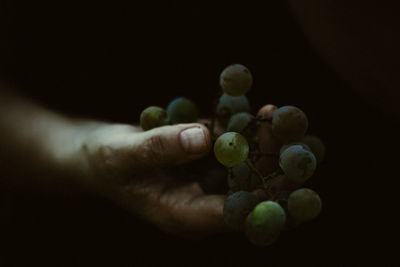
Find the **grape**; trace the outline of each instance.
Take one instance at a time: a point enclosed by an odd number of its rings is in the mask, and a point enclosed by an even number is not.
[[[284,210],[277,202],[271,201],[265,201],[258,204],[254,209],[252,213],[251,222],[251,226],[253,230],[257,232],[261,235],[265,237],[269,237],[274,236],[280,232],[285,223],[286,219],[286,215]]]
[[[231,228],[239,231],[243,230],[244,225],[246,217],[259,202],[258,198],[253,194],[249,192],[245,191],[240,191],[228,196],[225,203],[223,210],[223,214],[224,222]]]
[[[286,144],[287,143],[300,140],[306,132],[308,127],[308,120],[304,112],[298,108],[294,106],[283,106],[275,111],[272,118],[272,133],[281,141]]]
[[[301,141],[306,144],[310,147],[317,160],[317,164],[318,163],[322,162],[325,156],[325,146],[321,139],[316,136],[307,135],[303,137]]]
[[[293,145],[299,145],[303,147],[303,149],[310,151],[311,151],[310,147],[304,143],[300,142],[292,142],[288,144],[282,146],[280,150],[280,154],[281,154],[288,148]]]
[[[140,122],[141,128],[145,131],[158,127],[166,125],[169,123],[169,119],[168,114],[163,108],[155,106],[151,106],[142,111],[142,112],[140,116]]]
[[[303,188],[297,190],[290,194],[288,201],[288,211],[292,217],[299,221],[303,222],[305,221],[309,221],[315,218],[320,213],[321,207],[321,201],[319,195],[311,189]]]
[[[246,137],[248,141],[249,140],[256,135],[256,130],[255,117],[252,115],[248,113],[244,112],[239,112],[241,113],[234,114],[230,119],[227,127],[227,131],[230,131],[239,133]]]
[[[249,147],[247,141],[243,136],[238,133],[232,132],[227,132],[219,136],[214,145],[214,153],[218,161],[225,166],[232,167],[238,165],[247,159],[249,151]]]
[[[311,177],[314,172],[316,168],[316,159],[312,152],[306,150],[300,145],[293,145],[286,149],[280,156],[279,164],[281,168],[289,180],[296,183],[304,183],[307,179]]]
[[[245,223],[245,234],[247,238],[253,245],[260,246],[266,246],[270,245],[275,242],[278,238],[280,233],[279,231],[273,234],[261,234],[252,227],[252,213],[250,213],[247,217]]]
[[[216,108],[216,112],[218,120],[225,126],[226,126],[231,116],[237,113],[242,112],[250,112],[250,106],[248,100],[246,96],[237,96],[237,97],[226,95],[228,94],[223,94],[220,98]]]
[[[260,179],[250,168],[245,162],[244,162],[240,164],[240,165],[233,167],[231,171],[228,176],[228,184],[231,190],[234,192],[242,190],[248,191],[252,191],[262,186],[261,180]]]
[[[220,85],[223,91],[227,94],[233,96],[239,96],[243,95],[251,88],[252,84],[252,76],[248,68],[240,64],[234,64],[225,68],[222,72],[220,76]]]
[[[192,101],[188,99],[183,97],[179,97],[170,102],[167,108],[167,111],[170,118],[171,123],[176,124],[181,123],[185,123],[196,122],[198,118],[198,114],[197,109],[195,105]]]

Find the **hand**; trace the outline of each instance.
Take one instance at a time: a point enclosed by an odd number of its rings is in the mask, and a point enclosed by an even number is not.
[[[164,231],[188,237],[201,236],[206,234],[226,230],[221,216],[226,195],[205,195],[198,182],[188,182],[166,174],[166,168],[197,159],[207,154],[211,148],[210,134],[207,128],[201,124],[194,123],[161,127],[144,132],[138,127],[123,125],[102,125],[90,131],[83,146],[88,159],[88,172],[91,179],[90,183],[109,197],[128,208],[138,215],[154,224]]]
[[[144,132],[138,127],[126,125],[115,125],[103,124],[91,130],[84,141],[84,148],[88,161],[88,172],[91,184],[104,194],[166,232],[188,237],[200,237],[208,234],[227,230],[223,220],[223,208],[226,195],[206,195],[201,188],[199,182],[184,180],[169,174],[168,168],[198,159],[206,155],[212,147],[209,130],[202,124],[193,123],[161,127]],[[270,122],[262,122],[259,127],[260,145],[261,152],[278,152],[281,144],[272,136]],[[278,157],[263,157],[256,164],[263,174],[270,173],[276,170],[278,166]],[[272,105],[265,105],[257,114],[266,118],[271,118],[276,107]],[[277,190],[283,190],[287,185],[286,177],[282,176],[277,178],[272,186]],[[217,126],[216,133],[221,134],[221,129]]]

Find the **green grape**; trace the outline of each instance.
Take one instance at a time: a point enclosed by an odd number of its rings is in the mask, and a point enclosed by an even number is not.
[[[238,165],[247,159],[249,151],[249,146],[246,140],[241,134],[233,132],[227,132],[219,136],[214,145],[214,153],[218,161],[225,166],[232,167]]]
[[[280,154],[281,154],[289,147],[293,145],[298,145],[302,146],[305,150],[311,151],[310,147],[304,143],[300,142],[292,142],[288,144],[282,146],[280,150]]]
[[[317,160],[317,164],[318,163],[322,162],[325,156],[325,151],[326,149],[324,144],[321,139],[316,136],[307,135],[303,137],[301,141],[306,144],[310,147]]]
[[[269,237],[277,235],[283,227],[285,223],[286,219],[286,215],[284,210],[277,202],[271,201],[265,201],[258,204],[254,209],[252,213],[251,221],[251,225],[254,231],[258,232],[261,235],[265,237]]]
[[[262,183],[260,179],[250,168],[245,162],[243,162],[237,166],[233,167],[232,168],[228,175],[228,184],[230,189],[234,192],[243,190],[246,191],[252,191],[262,186]]]
[[[250,112],[250,106],[248,100],[246,96],[237,96],[237,97],[226,95],[228,94],[223,94],[219,99],[219,101],[216,108],[216,114],[219,121],[225,126],[227,125],[231,116],[237,113],[242,112]]]
[[[318,216],[320,212],[321,208],[321,200],[318,194],[312,190],[305,188],[301,188],[291,193],[288,200],[288,211],[291,216],[297,220],[302,222],[311,220]]]
[[[252,225],[252,213],[250,213],[247,217],[245,223],[245,235],[250,242],[254,245],[259,246],[267,246],[273,244],[278,238],[280,234],[280,231],[270,234],[261,233],[255,230],[253,226]]]
[[[294,106],[283,106],[275,111],[272,118],[272,133],[285,144],[290,142],[299,141],[303,137],[307,130],[308,126],[308,121],[307,117],[303,111],[298,108]]]
[[[312,152],[306,150],[300,145],[292,145],[283,152],[280,156],[279,164],[281,168],[289,180],[296,183],[304,183],[307,179],[311,177],[314,172],[316,168],[316,159]]]
[[[192,101],[188,99],[183,97],[179,97],[170,102],[167,108],[167,111],[170,118],[171,123],[175,124],[182,123],[187,123],[196,122],[198,118],[198,113],[197,109],[195,105]]]
[[[253,137],[256,135],[256,130],[257,130],[254,116],[248,113],[244,112],[239,112],[241,113],[234,114],[230,119],[227,127],[227,131],[236,132],[241,134],[247,138],[248,142]]]
[[[142,111],[142,112],[140,116],[140,122],[141,128],[145,131],[158,127],[166,125],[169,123],[169,119],[168,114],[163,108],[155,106],[151,106]]]
[[[220,85],[223,91],[227,94],[231,96],[239,96],[243,95],[251,88],[252,84],[252,75],[248,68],[240,64],[234,64],[225,68],[222,72],[220,76]]]
[[[243,230],[246,217],[259,202],[258,198],[253,194],[249,192],[245,191],[239,191],[228,196],[225,202],[223,210],[223,218],[225,223],[231,228],[239,231]]]

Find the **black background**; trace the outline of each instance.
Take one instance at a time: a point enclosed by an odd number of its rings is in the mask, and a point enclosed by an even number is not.
[[[67,197],[55,194],[16,191],[3,187],[0,238],[5,247],[1,252],[0,265],[11,266],[30,265],[73,266],[107,265],[148,266],[241,266],[256,265],[273,266],[294,264],[298,266],[367,264],[373,261],[379,263],[399,263],[395,256],[397,199],[396,174],[399,121],[364,103],[346,81],[339,80],[313,50],[293,18],[285,1],[273,1],[268,8],[256,2],[200,1],[161,1],[90,3],[85,2],[61,1],[2,1],[2,15],[7,37],[2,41],[3,76],[27,94],[48,107],[71,115],[127,123],[137,123],[141,110],[150,105],[166,106],[175,96],[185,96],[194,100],[205,117],[211,113],[213,101],[218,89],[218,76],[225,66],[232,63],[240,63],[248,66],[254,76],[254,87],[248,95],[254,112],[264,104],[295,105],[306,111],[310,122],[310,133],[318,135],[325,141],[328,150],[326,162],[306,185],[320,193],[323,203],[323,211],[318,219],[289,232],[284,232],[276,244],[266,248],[257,248],[251,245],[240,234],[220,234],[201,241],[190,241],[169,236],[104,199],[89,197]]]

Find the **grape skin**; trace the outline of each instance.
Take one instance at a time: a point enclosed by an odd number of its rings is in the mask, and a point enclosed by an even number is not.
[[[223,94],[220,98],[216,108],[217,117],[220,122],[225,126],[228,124],[230,118],[235,114],[241,112],[250,112],[250,106],[248,100],[246,96],[237,96],[237,97],[226,95],[228,94]]]
[[[234,192],[242,190],[247,191],[252,191],[262,186],[260,179],[257,175],[253,173],[249,166],[244,162],[239,165],[234,167],[233,167],[231,171],[228,176],[228,184],[231,190]]]
[[[158,127],[166,125],[169,123],[169,119],[168,114],[163,108],[156,106],[151,106],[143,110],[140,116],[140,122],[141,128],[145,131]]]
[[[251,88],[252,84],[252,75],[248,68],[240,64],[234,64],[225,68],[222,72],[220,76],[220,85],[222,90],[227,94],[231,96],[240,96],[246,94],[249,89]]]
[[[325,151],[326,149],[324,144],[320,138],[316,136],[308,135],[307,135],[303,137],[301,141],[302,142],[309,146],[311,150],[315,156],[317,160],[317,164],[318,163],[322,162],[325,156]]]
[[[256,135],[256,124],[252,125],[251,125],[254,121],[255,117],[252,115],[248,113],[244,112],[239,112],[241,113],[234,114],[230,119],[227,127],[227,131],[230,131],[239,133],[246,137],[248,140]]]
[[[280,232],[284,225],[286,220],[286,215],[284,210],[277,202],[271,201],[265,201],[258,204],[254,209],[252,213],[251,221],[251,225],[252,229],[265,237],[269,237],[274,236]]]
[[[269,235],[261,234],[252,227],[252,213],[250,213],[247,217],[245,223],[245,235],[250,242],[254,245],[259,246],[267,246],[273,244],[278,238],[280,234],[280,231],[278,231],[274,234]]]
[[[225,202],[223,210],[223,214],[224,222],[231,228],[238,231],[242,231],[243,230],[246,217],[259,202],[257,196],[249,192],[245,191],[239,191],[228,196]]]
[[[322,203],[320,198],[318,194],[314,191],[310,189],[306,188],[301,188],[291,193],[288,200],[288,211],[292,217],[301,222],[309,221],[317,217],[321,210]]]
[[[288,144],[282,146],[280,150],[280,155],[288,148],[291,146],[295,145],[299,145],[303,147],[303,149],[307,150],[308,151],[312,151],[308,145],[302,142],[292,142]]]
[[[289,180],[290,180],[296,183],[304,183],[307,179],[311,177],[314,172],[316,168],[316,159],[312,152],[306,150],[300,145],[293,145],[286,149],[280,156],[279,164],[281,168]]]
[[[225,166],[232,167],[238,165],[247,159],[249,151],[249,146],[246,140],[243,136],[238,133],[232,132],[226,132],[217,139],[214,145],[214,153],[218,161]]]
[[[303,111],[298,108],[294,106],[283,106],[276,110],[273,115],[272,120],[272,133],[280,140],[285,144],[290,142],[299,141],[305,134],[307,130],[308,126],[308,121],[307,117]]]
[[[196,122],[198,118],[198,113],[197,109],[195,105],[192,101],[188,99],[183,97],[179,97],[171,101],[168,106],[167,109],[168,114],[170,118],[171,123],[175,124],[182,123],[187,123]]]

